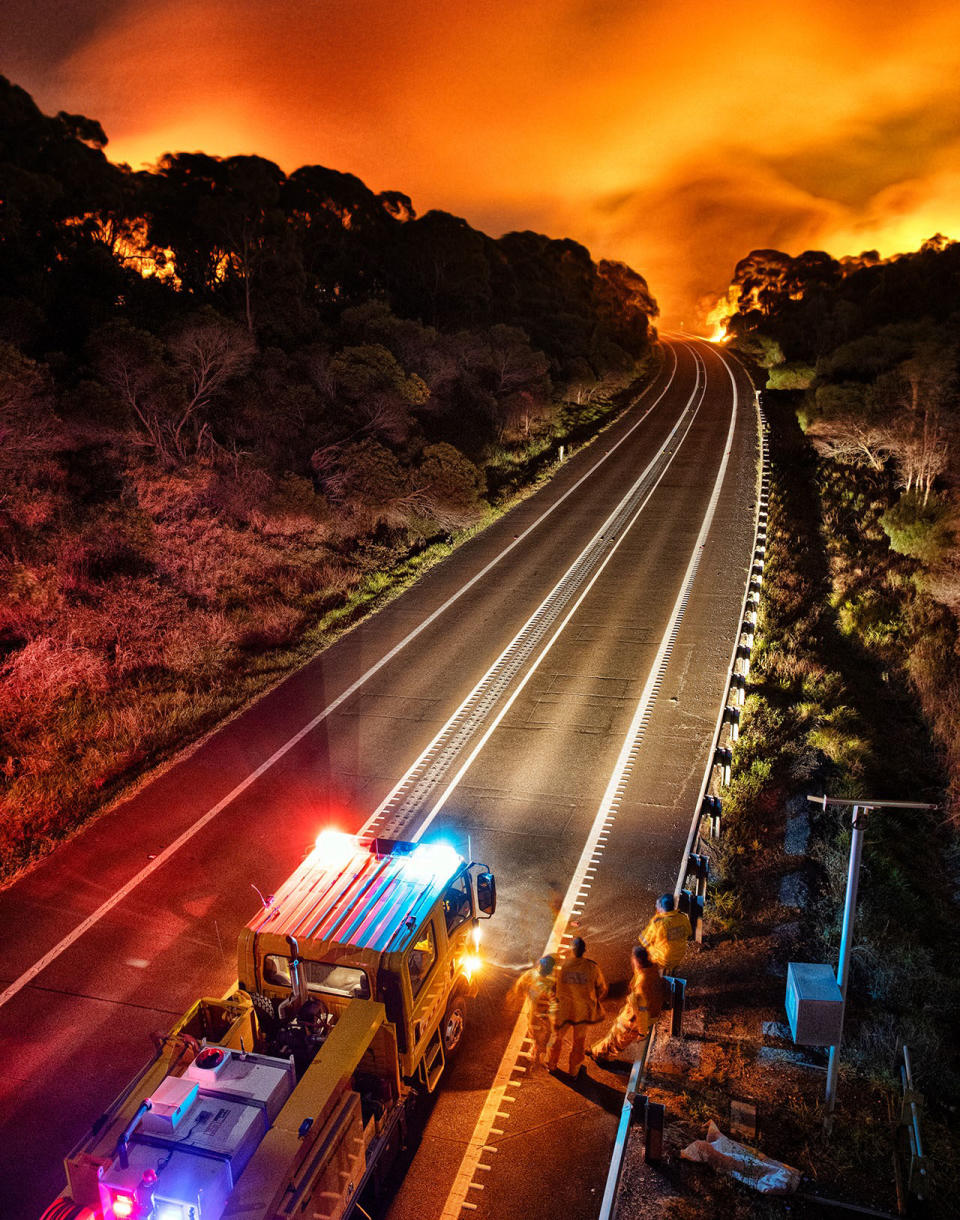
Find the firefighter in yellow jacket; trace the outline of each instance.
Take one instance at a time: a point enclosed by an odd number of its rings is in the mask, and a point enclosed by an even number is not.
[[[533,1060],[535,1065],[542,1065],[550,1038],[553,1032],[557,1008],[557,979],[555,971],[555,958],[551,955],[543,956],[536,967],[531,967],[521,975],[511,993],[522,996],[528,1024],[528,1034],[534,1047]]]
[[[635,945],[632,951],[633,973],[626,1002],[617,1016],[611,1029],[605,1038],[591,1046],[586,1053],[593,1059],[602,1058],[618,1054],[637,1041],[647,1038],[653,1023],[661,1012],[663,999],[663,982],[658,968],[651,960],[647,950],[641,945]]]
[[[664,894],[657,900],[657,910],[640,937],[640,944],[647,949],[652,960],[664,974],[671,974],[681,963],[686,952],[687,942],[692,937],[692,926],[686,913],[675,910],[674,895]]]
[[[558,1067],[561,1050],[568,1028],[573,1032],[569,1063],[569,1073],[575,1076],[584,1062],[587,1028],[603,1018],[602,1001],[607,992],[607,985],[598,963],[584,956],[586,946],[582,938],[577,937],[571,942],[572,953],[559,969],[557,980],[557,1002],[556,1031],[548,1053],[548,1066],[551,1071]]]

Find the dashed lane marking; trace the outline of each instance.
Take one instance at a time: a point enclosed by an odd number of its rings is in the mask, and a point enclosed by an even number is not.
[[[679,593],[639,701],[551,933],[541,955],[555,953],[572,935],[567,929],[588,868],[599,859],[613,802],[622,797],[628,778],[628,765],[635,760],[646,730],[663,677],[669,663],[714,516],[732,450],[739,399],[735,385],[726,444],[713,489]],[[497,1113],[526,1038],[526,1020],[522,1011],[514,1025],[491,1088],[466,1148],[459,1170],[440,1216],[440,1220],[457,1220],[480,1158],[479,1153],[491,1133],[491,1120]]]

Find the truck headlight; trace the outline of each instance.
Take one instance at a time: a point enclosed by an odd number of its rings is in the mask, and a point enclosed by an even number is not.
[[[483,964],[483,960],[478,954],[468,954],[462,959],[461,966],[464,974],[468,980],[472,980],[473,976],[481,970]]]

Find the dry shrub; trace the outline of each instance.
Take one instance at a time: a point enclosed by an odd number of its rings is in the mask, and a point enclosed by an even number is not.
[[[250,592],[262,588],[262,573],[274,562],[275,554],[254,531],[239,529],[210,514],[202,514],[191,520],[158,527],[157,548],[157,567],[170,582],[188,596],[213,605],[247,601]]]
[[[783,686],[791,686],[811,677],[820,677],[825,672],[823,666],[807,656],[780,648],[771,649],[763,654],[763,664],[764,676],[769,680]]]
[[[33,710],[48,707],[79,690],[102,692],[109,688],[110,667],[102,656],[90,648],[43,636],[30,641],[9,659],[0,670],[0,707],[7,713],[19,703],[25,708]]]
[[[311,563],[304,567],[301,578],[301,584],[304,592],[322,592],[332,596],[347,593],[359,583],[360,575],[357,570],[333,559],[325,559]]]
[[[290,511],[273,512],[255,516],[253,522],[264,537],[285,540],[301,538],[318,544],[325,540],[330,532],[327,526],[312,515]]]
[[[316,495],[311,480],[288,473],[281,479],[261,506],[250,512],[250,520],[264,536],[285,539],[300,537],[310,538],[319,543],[328,535],[325,523],[328,514],[325,501]]]
[[[65,507],[65,496],[57,489],[47,487],[21,488],[21,495],[9,494],[4,506],[5,513],[18,525],[27,530],[33,530],[39,527],[52,524]]]
[[[171,625],[164,634],[161,653],[162,662],[168,669],[187,675],[203,671],[214,658],[221,657],[237,644],[237,627],[226,613],[215,610],[194,610],[184,612],[176,623]]]
[[[265,603],[256,610],[238,630],[238,646],[251,651],[263,651],[290,643],[297,637],[304,624],[304,615],[294,607],[279,602]]]
[[[159,662],[166,631],[180,621],[183,613],[182,599],[173,591],[148,578],[125,577],[95,588],[96,598],[71,606],[60,625],[69,643],[96,651],[110,661],[115,674],[122,675]]]
[[[127,472],[127,478],[135,490],[138,505],[157,521],[186,519],[208,507],[215,497],[214,489],[218,479],[217,473],[210,467],[197,465],[170,471],[147,466],[133,466]]]
[[[61,612],[62,604],[57,573],[52,565],[32,565],[17,564],[9,566],[0,590],[0,637],[27,639],[43,633],[44,627],[52,622]]]
[[[960,615],[960,558],[951,555],[951,561],[924,571],[921,578],[923,589],[932,597],[952,610],[955,615]]]

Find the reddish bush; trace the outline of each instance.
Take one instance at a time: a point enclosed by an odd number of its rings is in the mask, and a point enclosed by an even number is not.
[[[250,651],[263,651],[290,643],[296,638],[303,626],[305,620],[304,615],[293,607],[279,603],[265,604],[253,612],[245,624],[239,627],[237,641],[240,647]]]

